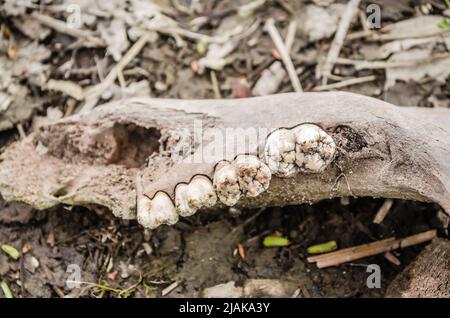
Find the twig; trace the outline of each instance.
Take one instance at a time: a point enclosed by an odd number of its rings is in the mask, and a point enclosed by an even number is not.
[[[334,266],[371,256],[394,250],[399,248],[403,248],[419,244],[431,240],[436,237],[436,230],[432,230],[400,239],[391,238],[367,244],[357,246],[317,256],[307,258],[309,263],[316,262],[317,268],[322,268]]]
[[[373,76],[368,76],[356,78],[345,80],[335,83],[326,85],[322,85],[314,87],[312,91],[324,91],[341,88],[353,85],[369,82],[376,80],[376,76],[371,75]]]
[[[17,129],[19,133],[20,138],[22,139],[26,138],[26,134],[22,124],[21,123],[17,123],[16,126]]]
[[[210,73],[210,75],[212,86],[214,93],[216,99],[218,99],[222,98],[220,91],[220,89],[217,78],[216,74],[214,70],[211,70]]]
[[[284,44],[288,53],[290,53],[294,42],[297,28],[297,23],[295,20],[291,20],[291,21],[289,24],[288,29],[286,35]]]
[[[340,257],[344,255],[350,255],[356,251],[354,250],[359,250],[364,247],[366,249],[372,249],[385,244],[396,241],[395,240],[395,238],[388,238],[382,240],[365,244],[354,247],[347,248],[328,253],[323,254],[315,256],[312,256],[307,258],[308,262],[317,262],[322,261],[328,259],[332,257],[337,258],[335,257]]]
[[[161,293],[162,297],[164,297],[170,293],[180,285],[182,281],[181,279],[177,279],[171,284],[165,288],[163,289]]]
[[[42,24],[55,30],[58,32],[66,34],[76,38],[84,40],[90,42],[91,46],[101,47],[105,47],[105,42],[100,38],[94,36],[91,31],[87,30],[79,29],[71,27],[66,23],[60,20],[41,14],[35,11],[30,16]]]
[[[366,69],[379,69],[390,68],[407,67],[416,66],[424,64],[433,62],[433,61],[450,57],[450,52],[441,53],[435,54],[424,59],[414,59],[402,61],[369,61],[355,60],[343,58],[337,58],[335,62],[337,64],[349,65],[353,65],[357,70]]]
[[[450,32],[450,29],[446,28],[448,29],[444,29],[425,35],[418,35],[410,34],[401,36],[397,35],[387,34],[379,34],[373,33],[369,39],[369,40],[374,41],[391,41],[398,40],[411,39],[426,38],[433,37],[441,35],[443,35]]]
[[[265,24],[265,28],[271,37],[277,49],[280,54],[287,71],[293,87],[296,92],[303,92],[302,87],[296,72],[288,51],[278,31],[275,26],[273,18],[269,18]]]
[[[360,9],[359,14],[360,22],[362,26],[363,30],[364,31],[359,31],[351,33],[348,34],[346,38],[347,41],[351,41],[352,40],[370,36],[373,36],[375,33],[367,26],[365,13],[361,10]]]
[[[94,108],[98,101],[102,93],[113,84],[125,66],[135,58],[146,44],[150,38],[150,34],[146,33],[137,41],[133,45],[122,58],[112,69],[101,83],[90,87],[85,90],[84,95],[87,102],[81,107],[80,113],[87,112]]]
[[[361,0],[350,0],[347,5],[344,13],[339,23],[339,25],[332,43],[325,62],[321,69],[322,85],[327,85],[328,77],[331,72],[336,59],[337,59],[341,50],[351,22],[354,16],[357,12]]]
[[[383,204],[378,211],[373,220],[373,223],[378,224],[380,224],[384,219],[389,212],[392,206],[394,201],[391,199],[386,199]]]

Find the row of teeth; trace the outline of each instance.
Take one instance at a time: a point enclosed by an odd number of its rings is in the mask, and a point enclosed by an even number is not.
[[[188,184],[182,183],[176,186],[173,202],[169,195],[164,192],[157,192],[153,199],[143,196],[139,196],[137,204],[137,221],[145,227],[153,229],[163,224],[172,225],[179,221],[179,216],[188,217],[194,214],[200,209],[214,206],[218,200],[228,206],[233,206],[243,197],[255,197],[268,189],[272,175],[280,177],[294,177],[298,172],[311,173],[318,173],[323,171],[331,162],[335,156],[336,148],[333,138],[318,126],[313,124],[302,124],[291,129],[285,128],[279,129],[270,134],[267,139],[264,151],[264,159],[265,163],[256,156],[250,155],[239,155],[232,162],[224,161],[217,163],[212,182],[208,177],[201,175],[196,175]]]

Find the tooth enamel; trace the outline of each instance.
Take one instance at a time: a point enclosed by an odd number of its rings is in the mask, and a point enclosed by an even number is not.
[[[150,224],[150,214],[149,212],[151,208],[152,203],[150,199],[148,197],[141,195],[143,196],[138,197],[137,204],[137,222],[145,227],[149,227],[145,225]]]
[[[288,129],[278,129],[270,134],[267,140],[265,148],[265,160],[272,174],[281,177],[289,177],[294,175],[297,173],[298,169],[295,163],[295,150],[296,146],[295,141],[295,137],[292,131]]]
[[[216,203],[217,199],[212,183],[207,177],[203,176],[195,176],[188,185],[182,184],[178,185],[175,192],[175,201],[177,209],[178,214],[184,217],[190,216],[197,212],[200,208],[205,207],[211,207]]]
[[[217,167],[214,174],[214,178],[213,182],[214,186],[217,196],[221,202],[228,206],[232,206],[236,204],[239,200],[241,196],[241,190],[240,190],[238,178],[235,167],[229,163],[224,163]]]
[[[177,214],[173,203],[169,196],[163,192],[158,192],[152,200],[151,200],[144,196],[139,199],[138,204],[138,213],[137,217],[140,224],[147,228],[153,229],[163,224],[171,225],[175,224],[178,220],[178,214]]]
[[[188,205],[188,201],[189,202],[187,193],[188,185],[186,184],[180,184],[176,186],[175,193],[175,204],[177,213],[182,216],[186,215],[190,215],[196,212]]]
[[[296,147],[296,157],[295,162],[301,171],[313,173],[322,172],[329,164],[333,158],[336,150],[336,146],[332,137],[318,126],[313,124],[303,124],[296,127],[292,130],[295,137]]]
[[[269,167],[258,159],[256,156],[248,155],[239,155],[233,163],[236,168],[238,179],[239,185],[242,193],[250,197],[255,197],[266,190],[269,186],[271,178],[271,173]]]

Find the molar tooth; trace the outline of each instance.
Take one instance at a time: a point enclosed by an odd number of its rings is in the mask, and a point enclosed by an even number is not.
[[[184,184],[178,185],[175,192],[175,199],[177,210],[180,215],[184,217],[190,216],[196,213],[200,208],[205,207],[210,207],[214,205],[217,201],[217,197],[212,183],[207,177],[198,175],[194,177],[188,185]]]
[[[137,217],[140,224],[147,228],[153,229],[163,224],[171,225],[175,224],[178,220],[178,216],[175,210],[174,204],[170,198],[166,193],[162,192],[158,192],[152,200],[144,196],[140,197],[138,201],[138,213]]]
[[[227,162],[226,163],[222,163],[216,167],[213,183],[217,196],[221,202],[228,206],[232,206],[236,204],[239,200],[241,196],[241,192],[237,175],[236,168],[231,164]]]
[[[331,136],[318,126],[313,124],[303,124],[293,128],[293,134],[295,135],[296,149],[295,163],[297,164],[301,171],[306,172],[315,173],[322,172],[331,162],[335,154],[336,146]]]
[[[255,197],[266,190],[269,186],[271,178],[271,173],[269,167],[258,159],[256,156],[250,155],[239,155],[233,163],[236,168],[240,189],[243,194],[251,197]]]
[[[265,160],[272,174],[281,177],[290,177],[296,174],[298,170],[297,166],[295,164],[295,152],[296,146],[295,141],[295,137],[291,130],[282,128],[275,131],[270,134],[266,142],[264,156],[265,154]]]

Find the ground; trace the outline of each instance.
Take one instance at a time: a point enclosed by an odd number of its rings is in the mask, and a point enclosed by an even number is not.
[[[384,200],[368,198],[345,198],[308,205],[269,208],[262,210],[239,211],[235,209],[200,213],[171,227],[164,226],[153,231],[145,230],[135,222],[115,219],[109,212],[96,207],[60,207],[43,211],[36,211],[24,205],[0,201],[0,243],[14,246],[21,254],[17,261],[0,251],[0,281],[5,282],[15,297],[176,297],[199,296],[205,288],[234,280],[239,287],[249,279],[277,279],[294,287],[284,297],[382,297],[388,285],[418,254],[426,243],[394,252],[401,264],[396,265],[381,255],[332,268],[320,269],[306,261],[308,246],[334,240],[340,249],[391,237],[403,237],[436,228],[440,237],[448,237],[446,226],[438,216],[440,209],[437,205],[397,200],[380,226],[371,222]],[[99,103],[131,96],[146,96],[170,98],[227,98],[294,91],[291,83],[282,66],[261,82],[264,72],[280,60],[280,55],[263,26],[268,17],[273,17],[283,40],[288,32],[290,22],[295,21],[297,30],[290,55],[304,91],[334,89],[322,86],[316,74],[330,47],[345,1],[263,1],[246,15],[242,13],[242,6],[250,1],[209,1],[203,5],[197,1],[159,1],[151,15],[148,2],[135,0],[126,9],[117,1],[110,1],[111,8],[86,6],[87,1],[79,1],[82,11],[81,30],[90,30],[103,45],[59,31],[31,17],[33,11],[65,22],[72,16],[66,11],[56,9],[58,5],[67,5],[69,1],[47,1],[39,6],[35,0],[19,6],[8,0],[0,10],[0,57],[2,65],[0,73],[0,150],[45,123],[77,112],[89,101],[88,96],[79,96],[79,91],[100,83],[142,34],[133,35],[131,31],[144,25],[151,30],[149,43],[125,66],[122,76],[99,96]],[[436,39],[427,35],[422,21],[388,41],[375,42],[371,40],[358,16],[353,21],[339,56],[354,61],[411,62],[407,67],[357,67],[352,63],[337,63],[327,83],[339,83],[348,79],[363,79],[361,83],[340,89],[378,98],[400,106],[450,107],[450,57],[435,58],[437,54],[448,54],[450,43],[448,36],[448,4],[443,1],[376,1],[381,8],[382,27],[423,17],[435,17],[429,28],[437,27],[443,32]],[[236,37],[230,36],[227,41],[233,44],[230,52],[225,53],[206,40],[179,33],[151,29],[152,14],[170,17],[180,28],[218,37],[232,31],[235,26],[245,26]],[[381,288],[367,288],[367,264],[378,264],[381,268]],[[262,243],[264,237],[273,234],[289,238],[290,246],[267,248]],[[422,36],[430,40],[426,43],[404,44],[399,52],[380,45]],[[70,268],[81,269],[82,285],[74,287],[67,281],[73,278]],[[136,19],[123,22],[111,13],[123,9]],[[67,81],[63,88],[49,88],[50,79]],[[416,56],[423,56],[422,66],[414,66]],[[368,2],[363,0],[359,10],[364,13]]]

